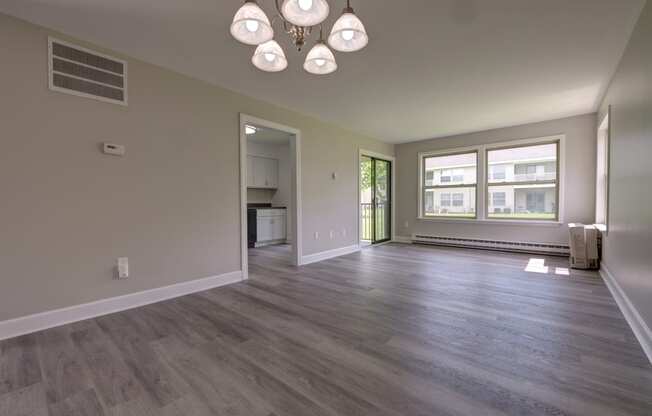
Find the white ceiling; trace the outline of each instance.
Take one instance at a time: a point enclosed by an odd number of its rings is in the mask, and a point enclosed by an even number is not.
[[[0,11],[46,26],[144,60],[248,95],[275,103],[386,141],[397,143],[533,122],[594,112],[621,56],[645,0],[353,0],[352,4],[367,27],[371,44],[362,51],[350,54],[335,53],[340,68],[335,74],[319,78],[302,71],[302,56],[291,48],[288,38],[277,28],[277,38],[285,49],[290,63],[288,70],[279,74],[261,73],[249,64],[253,48],[238,43],[229,36],[229,26],[234,13],[243,2],[237,0],[1,0]],[[343,0],[331,0],[329,27],[344,4]],[[259,0],[271,18],[273,0]]]

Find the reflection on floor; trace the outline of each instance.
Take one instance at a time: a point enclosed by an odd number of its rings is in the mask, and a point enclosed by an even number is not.
[[[652,368],[610,294],[595,272],[570,271],[567,260],[551,257],[399,244],[389,244],[301,267],[290,266],[289,246],[275,246],[250,251],[251,280],[0,342],[0,415],[208,416],[212,415],[277,416],[569,415],[616,416],[652,414]]]
[[[293,263],[292,260],[292,246],[289,244],[284,244],[280,245],[273,245],[255,248],[249,248],[248,252],[249,268],[250,277],[257,275],[267,270],[278,270],[284,268],[291,267]]]

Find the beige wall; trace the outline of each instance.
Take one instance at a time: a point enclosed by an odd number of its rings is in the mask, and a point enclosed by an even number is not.
[[[257,189],[251,188],[247,190],[247,203],[267,203],[271,204],[275,194],[276,194],[276,191],[268,189]]]
[[[239,166],[239,111],[300,129],[303,135],[302,171],[304,255],[355,244],[357,221],[356,157],[358,147],[393,154],[393,147],[302,115],[173,73],[129,58],[129,107],[123,107],[48,91],[47,78],[47,30],[0,14],[1,111],[0,198],[0,321],[52,309],[229,272],[240,269]],[[129,256],[132,278],[124,281],[113,280],[112,268],[117,256]],[[97,147],[103,140],[127,145],[126,158],[103,156]],[[325,237],[330,229],[348,229],[345,238],[339,231],[334,239],[312,239],[315,230]],[[273,75],[260,73],[260,77],[268,77],[273,88]],[[336,181],[330,180],[332,171],[339,173]]]
[[[565,209],[564,215],[566,222],[592,222],[594,218],[596,149],[596,114],[581,116],[532,124],[399,145],[396,146],[397,168],[397,236],[409,236],[416,232],[436,235],[469,238],[484,238],[504,240],[552,243],[568,243],[568,227],[557,225],[510,225],[503,223],[465,223],[448,221],[418,220],[418,200],[418,152],[449,149],[481,144],[495,143],[521,139],[543,137],[561,134],[565,135],[566,176],[565,185]]]
[[[604,248],[604,263],[636,308],[648,327],[652,328],[652,136],[652,6],[649,1],[641,15],[625,53],[601,106],[601,121],[609,106],[612,106],[611,122],[609,216],[609,229]]]

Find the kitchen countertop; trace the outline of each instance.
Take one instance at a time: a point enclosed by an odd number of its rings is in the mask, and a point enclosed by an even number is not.
[[[280,209],[287,210],[287,207],[281,206],[248,206],[248,209],[256,210],[265,209]]]

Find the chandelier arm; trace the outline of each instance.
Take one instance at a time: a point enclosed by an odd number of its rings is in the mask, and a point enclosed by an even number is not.
[[[274,4],[276,9],[277,15],[284,21],[286,20],[282,14],[279,3],[279,0],[274,0]]]

